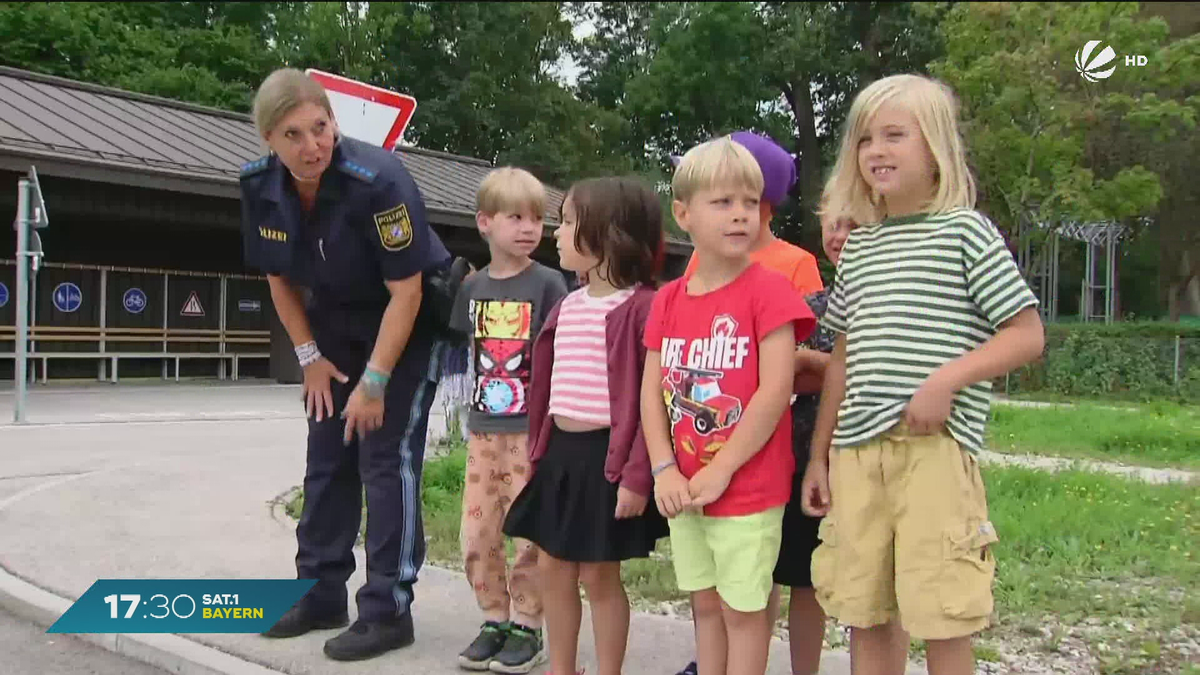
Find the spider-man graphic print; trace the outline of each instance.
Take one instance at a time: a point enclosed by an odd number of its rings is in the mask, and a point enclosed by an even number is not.
[[[472,398],[472,407],[479,412],[495,416],[526,415],[526,395],[530,380],[530,364],[532,304],[528,302],[492,300],[471,301],[470,312],[474,328],[473,349],[476,381]]]

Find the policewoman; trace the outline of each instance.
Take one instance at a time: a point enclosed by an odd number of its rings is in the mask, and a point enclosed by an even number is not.
[[[271,153],[241,168],[242,241],[247,262],[267,275],[273,303],[303,369],[303,392],[308,428],[303,510],[298,526],[297,578],[318,580],[312,590],[263,635],[292,638],[316,629],[342,628],[348,624],[347,582],[355,568],[353,548],[359,530],[363,486],[369,514],[366,533],[366,583],[357,591],[357,621],[324,645],[325,655],[336,660],[362,660],[413,643],[413,586],[425,555],[419,488],[427,424],[438,376],[438,340],[423,289],[429,276],[449,264],[450,254],[428,224],[419,190],[400,159],[389,151],[340,135],[326,94],[322,86],[296,69],[280,69],[261,84],[252,108],[256,126]]]

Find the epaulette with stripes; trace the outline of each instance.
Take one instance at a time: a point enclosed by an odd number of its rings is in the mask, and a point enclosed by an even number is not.
[[[240,172],[240,177],[245,178],[263,172],[268,168],[270,156],[268,155],[242,165]]]
[[[361,165],[347,159],[343,159],[338,164],[338,169],[365,182],[372,183],[378,174],[378,171]]]

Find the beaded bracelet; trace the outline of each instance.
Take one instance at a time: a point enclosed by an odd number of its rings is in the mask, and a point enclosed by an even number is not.
[[[315,341],[310,341],[295,347],[295,352],[302,368],[312,364],[321,358],[321,354]]]

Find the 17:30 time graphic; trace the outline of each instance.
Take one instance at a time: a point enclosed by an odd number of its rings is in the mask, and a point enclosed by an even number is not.
[[[259,633],[269,628],[314,585],[315,580],[257,579],[99,579],[46,632],[58,633]]]
[[[150,606],[155,599],[161,598],[161,604],[157,608],[162,610],[162,614],[147,613],[142,615],[142,618],[164,619],[172,615],[180,619],[188,619],[195,613],[197,605],[194,599],[190,595],[182,594],[177,595],[172,599],[163,594],[154,594],[145,604],[141,600],[142,595],[130,594],[112,594],[103,598],[104,602],[110,606],[110,619],[119,619],[119,603],[130,603],[123,617],[129,619],[135,618],[135,613],[140,604]],[[189,608],[186,614],[180,612],[177,607],[177,603],[182,599],[186,600]],[[237,606],[237,595],[233,594],[233,605]],[[204,598],[206,604],[212,604],[210,596]]]

